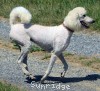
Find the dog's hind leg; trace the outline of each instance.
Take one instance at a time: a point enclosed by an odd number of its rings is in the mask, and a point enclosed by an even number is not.
[[[29,78],[34,79],[34,76],[33,78],[32,73],[31,75],[29,71],[28,71],[27,58],[31,44],[28,44],[21,47],[21,53],[19,59],[18,57],[18,62],[20,65],[22,69],[22,70],[26,76],[31,77]]]
[[[57,57],[54,52],[53,54],[52,52],[50,62],[48,67],[46,71],[44,76],[42,77],[41,82],[42,84],[46,78],[50,73],[56,60]]]
[[[21,55],[18,61],[18,63],[19,63],[21,67],[23,72],[24,72],[25,75],[29,75],[28,67],[27,63],[27,59],[28,53],[24,54],[25,53],[21,53]],[[23,58],[22,59],[22,57],[23,57]]]
[[[62,53],[57,57],[60,59],[64,66],[64,68],[63,66],[64,70],[61,74],[61,77],[64,77],[66,72],[68,68],[68,65]]]

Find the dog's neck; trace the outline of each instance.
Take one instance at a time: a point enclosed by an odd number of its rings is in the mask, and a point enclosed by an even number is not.
[[[69,31],[73,33],[75,31],[71,29],[66,26],[65,25],[64,23],[62,24],[64,27],[65,28]]]

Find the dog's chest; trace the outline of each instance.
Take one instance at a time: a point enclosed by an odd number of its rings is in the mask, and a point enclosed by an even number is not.
[[[65,33],[67,34],[63,34],[63,36],[61,35],[58,36],[55,41],[55,45],[54,43],[56,49],[59,51],[64,51],[68,46],[69,45],[72,34],[68,33],[69,34]]]

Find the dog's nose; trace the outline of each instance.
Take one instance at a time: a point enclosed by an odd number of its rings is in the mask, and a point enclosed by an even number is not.
[[[90,23],[95,23],[95,20],[94,20]]]

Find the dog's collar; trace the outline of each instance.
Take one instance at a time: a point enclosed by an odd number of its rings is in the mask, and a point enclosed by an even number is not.
[[[64,22],[62,25],[71,32],[73,33],[75,31],[71,29],[64,25]]]

